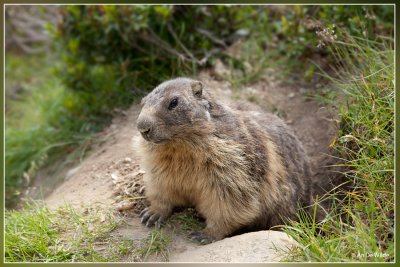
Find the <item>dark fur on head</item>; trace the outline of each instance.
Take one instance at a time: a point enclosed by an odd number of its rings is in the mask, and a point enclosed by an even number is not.
[[[210,120],[211,98],[201,82],[186,78],[179,78],[174,80],[164,82],[155,88],[150,94],[143,98],[141,102],[142,110],[137,121],[137,126],[143,137],[150,142],[159,143],[164,143],[170,141],[186,139],[192,134],[201,134],[198,127],[192,127],[198,125],[204,125]]]

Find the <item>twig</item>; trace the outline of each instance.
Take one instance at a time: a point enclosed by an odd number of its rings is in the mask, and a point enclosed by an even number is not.
[[[50,43],[49,35],[45,31],[45,24],[49,22],[54,24],[58,19],[57,8],[52,6],[44,6],[44,12],[41,12],[37,6],[7,6],[5,9],[6,43],[7,47],[17,46],[26,53],[37,53],[45,51],[48,47]]]
[[[191,54],[193,58],[190,58],[176,50],[170,45],[163,40],[149,28],[150,35],[143,34],[139,36],[142,40],[150,42],[156,45],[179,58],[183,61],[186,61],[201,65],[204,65],[210,56],[214,54],[219,51],[209,51],[212,53],[207,54],[203,59],[199,60],[196,58],[190,53]]]
[[[183,55],[184,54],[179,53],[176,49],[172,48],[169,44],[165,43],[162,39],[160,39],[157,35],[153,34],[150,36],[146,34],[143,34],[138,37],[145,41],[152,43],[163,49],[171,54],[175,55],[176,56],[182,60],[190,60]]]
[[[198,28],[197,27],[196,31],[202,34],[216,44],[217,44],[224,47],[224,48],[228,48],[227,47],[226,43],[222,40],[216,37],[210,32],[204,29]]]
[[[204,65],[205,65],[209,58],[214,55],[220,52],[222,50],[218,48],[215,48],[206,53],[206,55],[199,61],[199,65],[203,66]]]
[[[173,29],[169,22],[167,25],[168,30],[178,44],[186,53],[191,59],[195,59],[195,58],[191,52],[186,48],[177,36],[173,30]]]

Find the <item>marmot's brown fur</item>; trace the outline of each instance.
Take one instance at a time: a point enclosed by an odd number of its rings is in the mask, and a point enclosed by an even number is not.
[[[249,112],[234,110],[217,102],[202,82],[186,78],[178,78],[164,82],[157,87],[142,100],[142,109],[137,121],[137,127],[141,135],[137,149],[142,158],[145,173],[146,196],[150,204],[141,214],[142,222],[150,226],[167,218],[176,206],[193,206],[206,220],[206,230],[198,237],[204,242],[222,239],[243,228],[258,229],[265,229],[284,223],[286,219],[295,219],[299,206],[309,206],[312,200],[310,165],[306,154],[299,140],[282,120],[273,115],[256,112]]]

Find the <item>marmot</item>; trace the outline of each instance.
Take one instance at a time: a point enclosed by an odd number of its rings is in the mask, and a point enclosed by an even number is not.
[[[187,78],[177,78],[162,83],[141,100],[142,108],[137,120],[137,127],[141,135],[137,149],[142,158],[142,168],[146,171],[144,179],[146,188],[146,197],[150,204],[141,214],[142,222],[149,226],[164,220],[171,214],[174,207],[194,207],[206,220],[206,229],[196,237],[204,243],[222,239],[241,229],[265,229],[282,224],[288,219],[295,219],[299,206],[306,207],[311,205],[312,195],[311,189],[312,185],[309,160],[299,140],[283,121],[274,115],[250,111],[240,111],[221,104],[213,98],[208,88],[200,81]]]

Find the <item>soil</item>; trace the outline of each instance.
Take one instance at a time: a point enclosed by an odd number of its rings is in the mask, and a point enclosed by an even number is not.
[[[45,198],[45,203],[52,208],[68,203],[77,208],[84,204],[85,206],[100,203],[110,206],[110,209],[116,209],[126,217],[127,224],[115,230],[114,234],[133,240],[145,238],[152,229],[147,228],[140,223],[138,213],[144,206],[142,172],[139,165],[132,139],[138,134],[134,123],[140,111],[140,105],[133,105],[121,115],[116,117],[108,128],[98,136],[106,141],[91,150],[91,154],[77,166],[69,170],[61,184]],[[267,69],[260,79],[252,84],[233,89],[228,81],[222,79],[220,74],[227,71],[222,64],[217,64],[214,69],[202,72],[198,78],[204,82],[208,87],[213,89],[216,96],[224,102],[243,107],[277,113],[290,125],[303,143],[307,151],[314,162],[318,162],[322,155],[330,153],[329,146],[334,138],[336,132],[331,113],[315,101],[307,100],[305,96],[311,89],[303,88],[297,84],[289,85],[273,78],[272,71]],[[199,246],[186,238],[184,232],[174,231],[174,237],[169,248],[170,256]],[[149,261],[165,261],[162,256],[154,256],[147,259]]]

